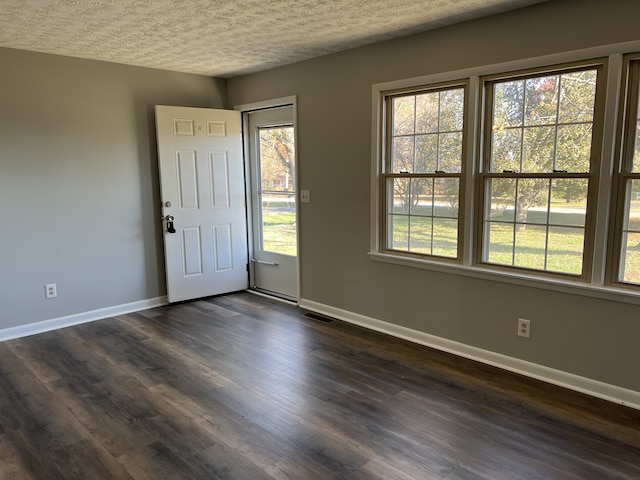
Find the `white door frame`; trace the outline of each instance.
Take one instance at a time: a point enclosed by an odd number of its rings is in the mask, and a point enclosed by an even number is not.
[[[297,116],[297,96],[294,95],[285,97],[235,106],[234,110],[241,112],[243,125],[243,142],[245,154],[246,203],[247,207],[248,250],[249,258],[254,258],[253,245],[253,239],[254,235],[253,228],[253,210],[250,196],[251,192],[251,186],[249,182],[250,176],[250,162],[246,155],[248,151],[249,136],[247,112],[266,109],[289,105],[293,105],[293,115],[294,137],[296,146],[295,151],[295,171],[296,181],[295,185],[296,217],[296,235],[298,239],[296,257],[296,282],[297,286],[296,303],[299,303],[301,297],[300,294],[301,289],[300,282],[300,246],[299,235],[300,227],[299,182],[298,139]],[[252,282],[254,274],[252,265],[250,261],[250,281]]]

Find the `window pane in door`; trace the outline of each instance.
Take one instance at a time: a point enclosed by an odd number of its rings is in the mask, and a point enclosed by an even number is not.
[[[295,155],[294,130],[293,126],[287,126],[265,127],[259,128],[259,148],[260,156],[259,160],[260,176],[259,194],[260,198],[262,233],[261,231],[262,250],[279,254],[297,256],[296,214],[295,191]]]
[[[295,183],[295,166],[294,131],[293,126],[260,128],[260,155],[261,189],[271,191],[280,191],[293,192]]]
[[[295,196],[286,194],[271,194],[262,194],[262,244],[263,250],[271,252],[294,256],[297,254],[296,227],[296,217]]]

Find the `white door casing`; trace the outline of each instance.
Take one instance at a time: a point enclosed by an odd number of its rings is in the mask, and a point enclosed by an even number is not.
[[[241,123],[241,114],[237,111],[167,106],[156,106],[156,118],[167,289],[168,302],[175,302],[241,290],[248,287],[247,258],[247,234]],[[171,233],[170,222],[172,216],[175,233]]]

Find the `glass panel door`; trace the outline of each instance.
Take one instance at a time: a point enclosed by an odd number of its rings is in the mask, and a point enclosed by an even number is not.
[[[252,288],[279,296],[297,300],[298,296],[298,267],[296,163],[294,115],[293,106],[289,105],[249,112],[247,116],[248,124],[250,172],[249,171],[252,226],[251,232],[252,246],[250,269],[250,280]]]

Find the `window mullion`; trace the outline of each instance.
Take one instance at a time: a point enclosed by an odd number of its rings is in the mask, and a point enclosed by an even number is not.
[[[463,154],[464,154],[462,175],[466,179],[460,192],[461,204],[464,208],[462,216],[465,225],[459,224],[462,233],[460,237],[462,262],[465,266],[473,265],[475,247],[474,240],[482,229],[482,216],[477,216],[474,210],[476,186],[474,179],[476,172],[480,170],[480,165],[476,163],[478,145],[476,135],[480,140],[482,123],[478,117],[481,96],[480,81],[479,77],[475,76],[470,78],[468,93],[468,99],[464,113],[466,120],[466,132],[463,132]]]
[[[616,127],[618,112],[618,102],[614,101],[604,103],[602,120],[602,138],[600,148],[595,154],[599,155],[601,160],[598,170],[592,172],[598,177],[597,188],[594,198],[597,202],[593,209],[596,221],[594,223],[592,285],[601,286],[608,284],[606,279],[611,277],[611,268],[607,268],[607,260],[615,246],[612,238],[608,234],[608,229],[610,222],[610,209],[612,204],[611,199],[613,188],[612,180],[615,160],[615,145]],[[618,98],[622,74],[623,56],[617,54],[609,57],[607,72],[606,85],[602,92],[604,101],[604,97],[612,99]]]
[[[562,77],[558,78],[557,91],[556,108],[555,117],[554,136],[553,159],[553,170],[555,171],[557,167],[558,136],[559,129],[560,113],[561,94],[562,86]]]
[[[517,243],[518,219],[518,213],[520,206],[520,179],[516,178],[515,198],[514,205],[514,210],[513,229],[512,240],[511,263],[512,266],[515,266],[515,254]]]
[[[438,92],[438,105],[437,112],[438,124],[436,148],[436,166],[435,171],[441,171],[440,164],[440,160],[441,154],[440,156],[441,140],[441,127],[440,129],[442,110],[441,112],[442,100],[442,92]]]
[[[525,137],[525,128],[526,130],[525,119],[526,99],[527,79],[522,82],[523,87],[521,108],[520,127],[520,145],[519,172],[524,172],[524,164],[523,166],[524,159]]]
[[[549,178],[548,183],[547,209],[546,214],[545,242],[545,246],[544,267],[545,271],[548,267],[548,261],[549,239],[549,231],[551,227],[550,221],[551,221],[550,215],[551,211],[551,200],[553,192],[552,190],[553,186],[553,178]]]
[[[417,97],[414,97],[413,104],[414,102],[413,109],[414,114],[413,117],[413,150],[412,169],[412,173],[416,173],[416,162],[417,130]]]

